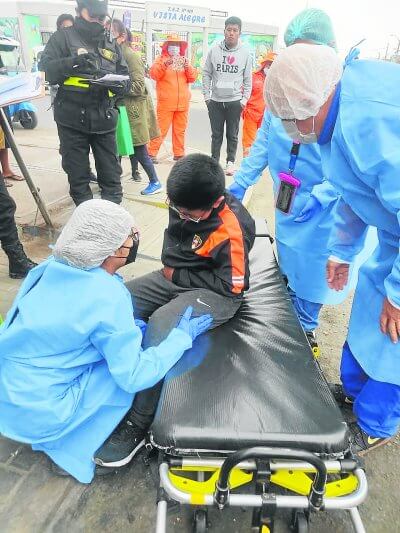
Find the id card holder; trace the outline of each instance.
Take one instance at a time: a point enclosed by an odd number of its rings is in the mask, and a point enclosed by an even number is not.
[[[276,208],[285,214],[289,214],[291,210],[293,203],[295,195],[297,191],[301,184],[300,180],[299,180],[292,175],[285,172],[280,172],[278,175],[280,182],[276,203]]]

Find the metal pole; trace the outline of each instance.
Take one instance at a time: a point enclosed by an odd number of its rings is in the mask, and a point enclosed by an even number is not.
[[[163,500],[162,500],[158,502],[157,509],[157,510],[156,533],[166,533],[166,529],[167,509],[167,501]]]
[[[366,533],[359,511],[357,507],[349,509],[349,511],[355,532],[358,533]]]
[[[6,138],[9,144],[13,154],[29,188],[37,206],[43,217],[48,227],[55,228],[45,205],[32,179],[20,153],[13,134],[4,111],[0,106],[0,125],[4,132]]]

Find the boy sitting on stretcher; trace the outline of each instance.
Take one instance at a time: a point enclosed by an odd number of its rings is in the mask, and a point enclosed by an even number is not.
[[[214,328],[230,320],[240,307],[244,292],[248,289],[249,277],[249,252],[255,239],[255,223],[243,205],[225,190],[225,175],[221,167],[214,159],[202,154],[193,154],[180,159],[172,169],[167,182],[167,204],[169,208],[169,225],[165,231],[162,254],[163,269],[133,280],[126,285],[131,293],[136,318],[149,322],[142,343],[143,348],[157,345],[162,341],[188,306],[194,307],[193,317],[207,313],[212,315]],[[136,395],[131,409],[114,432],[96,453],[94,459],[98,465],[114,468],[128,464],[144,444],[145,436],[154,416],[162,388],[162,381],[155,386]]]

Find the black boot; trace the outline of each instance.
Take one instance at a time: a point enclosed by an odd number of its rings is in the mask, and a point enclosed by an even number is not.
[[[16,243],[11,245],[4,245],[3,249],[8,257],[9,263],[9,274],[10,278],[15,279],[21,279],[25,277],[31,269],[38,264],[29,259],[26,255],[23,248],[22,244],[19,242]]]

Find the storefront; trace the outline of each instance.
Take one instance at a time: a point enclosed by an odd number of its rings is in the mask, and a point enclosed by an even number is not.
[[[223,39],[224,20],[233,13],[221,12],[199,7],[170,3],[148,2],[135,2],[128,0],[109,0],[109,12],[116,18],[120,18],[133,33],[135,50],[141,53],[149,66],[161,51],[161,45],[169,33],[177,33],[188,42],[188,56],[193,64],[201,69],[209,47]],[[35,47],[46,43],[51,33],[55,31],[56,19],[62,13],[74,14],[76,4],[75,0],[1,0],[0,32],[21,41],[23,59],[29,69],[32,65]],[[264,52],[275,48],[278,28],[270,25],[243,21],[242,40],[250,49],[254,65],[256,65],[258,57]]]

